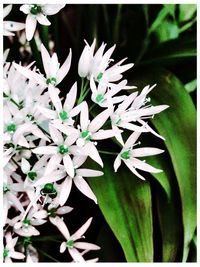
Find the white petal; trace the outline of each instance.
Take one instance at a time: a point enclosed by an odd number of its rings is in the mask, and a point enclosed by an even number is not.
[[[77,169],[76,172],[78,176],[89,177],[95,177],[102,176],[104,173],[100,171],[89,169]]]
[[[42,60],[46,75],[46,77],[49,77],[49,72],[50,74],[49,68],[50,60],[50,56],[47,50],[43,44],[41,44],[41,52]]]
[[[75,173],[74,170],[74,168],[72,160],[70,156],[69,155],[65,155],[63,158],[63,162],[65,167],[65,169],[69,176],[73,178]]]
[[[134,158],[130,160],[131,162],[134,166],[134,167],[144,171],[154,173],[159,173],[163,171],[159,169],[157,169],[146,163],[138,159]]]
[[[104,124],[109,117],[113,112],[113,108],[109,108],[99,114],[93,119],[88,128],[90,132],[91,131],[93,133],[100,129]]]
[[[119,131],[118,132],[115,136],[115,137],[119,143],[123,146],[124,146],[124,142],[121,134],[118,127],[116,125],[112,124],[112,128],[115,132]]]
[[[48,215],[46,210],[40,210],[36,212],[35,212],[33,216],[34,218],[41,219],[46,218]]]
[[[75,241],[76,240],[82,237],[89,227],[91,223],[92,219],[92,217],[90,218],[76,231],[71,237],[71,239]]]
[[[86,102],[84,102],[84,105],[83,103],[80,115],[80,122],[81,130],[83,131],[87,130],[87,129],[89,122],[89,117],[88,106]]]
[[[32,149],[32,152],[36,154],[43,155],[50,155],[57,154],[57,147],[55,146],[41,146],[39,147],[38,147],[34,149]]]
[[[93,94],[96,94],[97,92],[96,84],[95,84],[93,75],[91,75],[90,82],[90,87],[92,91]]]
[[[57,13],[63,8],[64,8],[65,4],[45,4],[42,8],[43,13],[46,15],[53,15]]]
[[[24,259],[25,257],[26,256],[22,253],[14,251],[9,251],[9,257],[16,259]]]
[[[63,143],[64,141],[61,133],[54,127],[50,124],[49,125],[49,131],[53,141],[54,141],[54,143],[58,145]]]
[[[62,159],[62,156],[57,154],[55,154],[51,156],[50,160],[49,160],[45,169],[44,176],[49,176],[52,172],[53,171],[56,169],[57,169],[57,167],[60,163]]]
[[[165,138],[160,135],[153,130],[147,123],[141,120],[138,120],[138,122],[139,122],[150,132],[156,136],[162,139],[163,140],[165,140]]]
[[[40,24],[48,26],[51,25],[50,21],[48,20],[46,16],[41,13],[40,12],[37,16],[36,14],[36,18],[37,20]]]
[[[24,29],[25,28],[25,24],[23,23],[16,22],[10,21],[4,21],[4,29],[5,27],[7,31],[12,31],[10,32],[15,31],[19,31]]]
[[[50,220],[52,224],[54,224],[63,235],[66,239],[67,241],[70,237],[69,231],[66,225],[62,219],[60,217],[56,216],[55,218],[51,217],[49,217]]]
[[[69,54],[67,58],[59,70],[58,69],[57,76],[57,84],[61,82],[64,79],[68,72],[70,68],[71,64],[72,53],[71,48]]]
[[[85,262],[85,261],[81,254],[77,249],[73,248],[72,249],[68,249],[68,250],[70,254],[74,260],[74,261],[78,263],[81,262]]]
[[[84,151],[82,152],[86,154],[84,155],[87,155],[96,162],[102,167],[103,167],[103,163],[98,151],[95,146],[92,142],[88,142],[90,143],[87,143],[84,147],[82,151]]]
[[[127,160],[123,160],[126,165],[130,170],[130,171],[138,177],[143,180],[145,180],[145,178],[137,172],[135,168],[133,167],[132,163],[129,163],[131,162]]]
[[[64,143],[69,147],[70,146],[75,143],[79,136],[79,131],[76,130],[66,138]]]
[[[40,185],[43,185],[47,183],[51,183],[56,182],[62,179],[66,176],[64,172],[62,172],[56,171],[58,172],[53,172],[50,174],[46,176],[41,177],[38,181],[33,184],[34,187],[36,187]]]
[[[139,132],[133,132],[129,137],[125,143],[124,148],[125,150],[125,148],[129,148],[134,145],[138,138],[140,137],[141,133]]]
[[[99,250],[100,248],[100,247],[94,244],[85,242],[75,242],[75,245],[73,245],[77,248],[87,250]]]
[[[66,99],[63,106],[64,108],[64,110],[68,110],[72,111],[71,110],[74,106],[76,101],[77,91],[77,82],[75,82],[71,88],[69,92],[66,96]]]
[[[21,169],[24,174],[27,174],[30,170],[30,165],[28,161],[24,158],[22,158],[21,163]]]
[[[114,162],[114,169],[116,173],[118,169],[121,164],[121,160],[120,156],[117,156],[117,157]]]
[[[107,139],[113,137],[114,137],[119,134],[123,132],[119,130],[100,130],[100,131],[93,134],[92,137],[93,140],[102,140]]]
[[[97,204],[97,199],[95,195],[92,191],[91,189],[85,180],[80,176],[76,176],[74,179],[74,183],[80,192],[81,192],[87,197],[91,199]]]
[[[121,112],[126,110],[130,105],[136,97],[138,93],[139,92],[135,92],[126,97],[126,99],[118,106],[117,111],[117,112]]]
[[[30,11],[30,5],[26,4],[25,4],[21,6],[20,7],[20,11],[25,12],[23,13],[28,14]]]
[[[3,8],[3,17],[4,19],[7,15],[8,17],[8,14],[11,12],[12,8],[12,4],[8,5],[7,6]]]
[[[125,122],[121,122],[120,121],[119,126],[125,129],[127,129],[132,131],[141,132],[139,133],[146,132],[147,132],[147,129],[145,127],[141,126],[134,125],[133,123]]]
[[[29,42],[32,38],[34,34],[36,27],[37,21],[35,17],[30,14],[28,14],[26,18],[26,29],[25,27],[26,37]]]
[[[62,242],[60,248],[60,253],[64,253],[66,249],[66,242]]]
[[[60,112],[62,109],[61,101],[58,95],[59,90],[53,86],[51,85],[49,85],[48,88],[48,90],[51,100],[57,111],[58,112]]]
[[[139,148],[133,149],[132,154],[133,157],[139,157],[150,156],[159,154],[164,152],[165,151],[157,148],[149,147],[142,147],[144,148]]]
[[[63,206],[59,208],[58,209],[56,213],[56,214],[61,215],[71,212],[73,209],[72,207],[67,206]]]
[[[71,191],[72,183],[72,178],[70,177],[66,177],[66,178],[62,184],[61,185],[59,198],[59,202],[60,206],[63,206],[66,202],[68,198]]]

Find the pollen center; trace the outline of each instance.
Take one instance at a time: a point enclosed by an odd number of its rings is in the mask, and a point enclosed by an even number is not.
[[[5,248],[4,248],[3,252],[3,256],[4,258],[8,256],[9,254],[9,250]]]
[[[7,132],[14,133],[15,132],[17,127],[16,128],[16,124],[12,123],[8,124],[6,128]]]
[[[63,110],[64,111],[59,112],[59,116],[62,121],[64,121],[68,119],[69,117],[69,116],[68,112],[67,112]]]
[[[92,137],[91,132],[87,130],[82,132],[81,133],[81,138],[86,139],[84,140],[90,141]]]
[[[68,153],[69,150],[67,146],[63,144],[58,147],[58,152],[63,155]]]
[[[37,176],[37,173],[33,171],[29,171],[31,172],[28,172],[28,175],[29,179],[33,181],[33,179],[34,181]]]
[[[74,241],[72,240],[68,240],[66,243],[67,248],[68,248],[72,249],[74,246]]]
[[[96,80],[97,79],[99,81],[102,79],[103,75],[103,73],[101,71],[97,76]]]
[[[104,102],[105,98],[104,95],[100,94],[96,96],[96,101],[97,103],[101,103]]]
[[[51,84],[52,85],[56,85],[57,81],[55,77],[51,77],[46,80],[47,85]]]
[[[122,159],[129,159],[130,157],[130,151],[128,150],[123,152],[120,154],[120,155]]]
[[[31,14],[36,15],[42,12],[42,9],[40,5],[34,4],[33,4],[30,10]]]

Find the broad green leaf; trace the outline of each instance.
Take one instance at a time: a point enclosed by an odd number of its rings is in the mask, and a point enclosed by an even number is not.
[[[189,82],[190,83],[185,84],[185,88],[188,93],[190,93],[196,90],[197,86],[197,79],[195,79]]]
[[[145,76],[141,76],[140,78],[143,84],[148,83],[156,83],[159,85],[152,92],[151,96],[153,105],[163,104],[167,104],[171,107],[157,116],[156,120],[151,120],[161,135],[163,135],[166,139],[165,143],[170,155],[179,187],[181,197],[183,225],[184,229],[184,242],[183,261],[187,260],[190,242],[191,242],[196,226],[196,149],[196,111],[193,103],[189,95],[185,90],[183,84],[170,72],[159,69],[155,69],[148,72]],[[141,82],[134,82],[137,86]]]
[[[97,197],[100,208],[106,220],[122,247],[127,261],[130,262],[153,262],[153,237],[151,196],[150,187],[148,181],[143,181],[136,177],[128,170],[126,166],[121,165],[117,173],[114,173],[113,166],[113,157],[103,156],[104,166],[104,176],[96,178],[88,179],[89,183]]]
[[[166,17],[170,12],[168,8],[169,7],[164,6],[163,7],[160,11],[155,19],[151,25],[148,31],[148,34],[150,34],[156,30],[156,28],[160,26],[160,25]]]
[[[156,47],[147,54],[145,60],[140,63],[140,66],[143,67],[147,65],[166,66],[164,65],[172,64],[176,64],[176,65],[184,60],[192,59],[196,59],[197,54],[196,49],[196,39],[178,38],[161,43],[160,45]]]
[[[173,22],[169,21],[163,21],[161,25],[159,26],[155,32],[156,37],[159,39],[159,42],[163,42],[171,39],[175,39],[178,38],[179,34],[179,30],[177,24]]]
[[[180,4],[179,7],[179,20],[180,22],[187,21],[191,19],[192,19],[193,16],[197,10],[197,5],[193,4]]]
[[[174,4],[164,4],[165,7],[168,11],[170,15],[174,18],[175,18],[176,5]]]

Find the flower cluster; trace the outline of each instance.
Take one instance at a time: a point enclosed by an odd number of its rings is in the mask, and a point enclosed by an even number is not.
[[[31,244],[31,237],[40,235],[39,226],[44,224],[51,223],[59,230],[65,239],[60,246],[61,254],[67,250],[75,262],[85,262],[84,256],[88,251],[101,249],[97,245],[81,241],[93,218],[89,219],[71,236],[63,216],[73,210],[67,203],[73,183],[82,194],[97,203],[97,198],[84,178],[103,176],[103,171],[88,168],[85,164],[89,159],[96,162],[103,168],[103,162],[99,148],[100,140],[115,139],[122,148],[114,162],[114,170],[117,171],[122,162],[137,176],[141,179],[145,178],[135,169],[151,172],[161,172],[138,158],[163,153],[161,149],[148,147],[134,148],[141,133],[149,132],[161,138],[148,124],[147,119],[169,107],[166,105],[152,106],[147,95],[155,86],[146,86],[141,92],[135,91],[135,86],[128,86],[128,81],[123,78],[123,72],[131,68],[134,64],[123,64],[126,58],[114,64],[112,57],[115,45],[105,52],[106,44],[104,43],[96,50],[96,39],[90,46],[87,42],[80,57],[78,68],[78,73],[82,80],[81,87],[76,81],[70,88],[66,88],[67,93],[64,98],[60,97],[61,92],[58,87],[68,73],[72,62],[72,53],[71,49],[65,61],[61,66],[56,53],[50,55],[44,45],[40,47],[42,60],[45,74],[41,73],[32,63],[27,66],[23,66],[14,62],[4,64],[4,179],[3,184],[5,239],[5,244],[3,253],[5,262],[9,262],[13,259],[23,259],[27,262],[38,261],[37,250]],[[34,33],[37,21],[46,25],[50,24],[45,15],[53,15],[61,9],[64,5],[55,5],[53,9],[50,5],[24,5],[19,9],[27,14],[26,27],[27,40],[31,39]],[[25,250],[23,246],[18,246],[19,251],[14,251],[19,237],[23,237],[23,244],[27,244]],[[129,133],[128,140],[124,140],[123,131]],[[86,261],[97,262],[97,258]],[[98,114],[93,111],[97,107]]]

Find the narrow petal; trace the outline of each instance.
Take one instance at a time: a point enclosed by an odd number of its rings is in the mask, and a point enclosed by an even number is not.
[[[133,132],[129,137],[125,143],[124,148],[125,150],[125,148],[129,148],[134,145],[139,137],[140,137],[141,133],[139,132]]]
[[[100,171],[89,169],[78,169],[77,168],[76,173],[78,176],[89,177],[95,177],[102,176],[104,173]]]
[[[81,238],[87,230],[89,227],[93,218],[92,217],[90,218],[76,231],[71,237],[71,239],[75,241],[76,240]]]
[[[125,160],[124,161],[124,162],[128,168],[129,168],[131,172],[141,179],[144,180],[146,179],[136,171],[136,170],[129,161]]]
[[[36,17],[37,20],[40,24],[48,26],[51,25],[50,21],[48,20],[46,16],[41,13],[39,13]]]
[[[102,140],[114,137],[118,134],[122,133],[124,131],[122,131],[118,129],[119,130],[101,130],[93,134],[92,137],[93,140]]]
[[[26,4],[25,4],[21,6],[20,7],[20,11],[25,12],[23,13],[28,14],[30,11],[30,5]]]
[[[147,130],[156,136],[163,140],[165,140],[165,138],[160,135],[153,130],[147,123],[142,120],[138,120],[138,122],[142,124]]]
[[[84,155],[87,155],[96,162],[102,167],[103,167],[103,162],[96,147],[95,146],[92,142],[90,142],[86,144],[83,149],[82,152],[86,154]]]
[[[76,242],[74,246],[77,248],[87,250],[99,250],[100,248],[100,247],[94,244],[85,242]]]
[[[54,127],[50,124],[49,125],[49,131],[53,141],[55,144],[62,144],[64,141],[61,133]]]
[[[126,99],[118,106],[117,111],[117,112],[121,112],[124,111],[129,107],[136,97],[138,93],[139,92],[135,92],[126,97]]]
[[[61,217],[56,216],[55,218],[51,217],[49,217],[50,220],[52,224],[54,224],[66,239],[67,241],[70,237],[69,231],[66,225],[63,220],[64,219],[59,218]]]
[[[72,249],[68,249],[69,253],[73,259],[76,263],[82,262],[86,262],[85,261],[81,254],[77,249],[73,248]]]
[[[96,94],[97,92],[96,84],[95,84],[93,75],[91,75],[90,80],[90,87],[93,94]]]
[[[157,148],[149,147],[142,147],[144,148],[139,148],[133,149],[132,154],[133,157],[139,157],[150,156],[159,154],[164,152],[165,151]]]
[[[8,5],[7,6],[3,8],[3,17],[4,19],[7,15],[8,17],[8,14],[11,12],[12,8],[12,4]]]
[[[59,208],[58,209],[56,213],[56,214],[61,215],[71,212],[73,209],[73,208],[68,206],[64,206]]]
[[[46,210],[40,210],[36,212],[35,212],[33,217],[38,219],[42,219],[47,217],[48,215]]]
[[[47,50],[43,44],[41,44],[41,52],[42,60],[46,75],[46,77],[49,77],[50,73],[49,68],[50,60],[50,56]]]
[[[69,176],[73,178],[75,173],[74,170],[74,168],[73,163],[71,158],[68,154],[63,157],[63,161],[65,168],[65,169]]]
[[[63,8],[64,8],[65,4],[45,4],[42,8],[43,13],[46,15],[53,15],[57,13]]]
[[[53,172],[50,174],[46,176],[41,177],[38,181],[33,184],[34,187],[36,187],[40,185],[43,185],[47,183],[51,183],[56,182],[64,178],[67,175],[63,172],[62,172],[56,171],[58,172]]]
[[[58,69],[57,76],[57,84],[59,84],[64,78],[67,74],[70,68],[71,64],[72,53],[71,48],[69,54],[67,58],[59,70]]]
[[[66,178],[62,184],[61,185],[59,198],[59,202],[60,206],[63,206],[66,202],[68,198],[71,191],[72,183],[72,178],[70,177],[66,177]]]
[[[117,157],[114,162],[114,169],[116,173],[121,164],[121,160],[120,156],[117,156]]]
[[[100,129],[102,127],[109,117],[113,112],[113,108],[109,108],[99,114],[93,119],[88,128],[90,132],[91,131],[93,133]]]
[[[30,170],[30,165],[28,161],[24,158],[22,158],[21,163],[21,169],[24,174],[27,174]]]
[[[41,146],[39,147],[38,147],[34,149],[32,149],[32,152],[36,154],[43,155],[50,155],[57,154],[57,147],[55,146]]]
[[[64,253],[66,249],[66,242],[62,242],[60,248],[60,253]]]
[[[112,124],[112,128],[117,134],[116,133],[115,137],[119,143],[123,146],[124,146],[124,142],[121,134],[118,127],[116,125]]]
[[[55,154],[51,156],[50,160],[49,160],[45,169],[44,176],[49,176],[52,172],[56,170],[62,159],[62,156],[57,154]]]
[[[48,88],[49,95],[53,104],[55,107],[58,113],[59,112],[62,110],[62,106],[61,101],[58,95],[59,94],[59,90],[53,86],[51,85],[49,85]]]
[[[159,173],[163,171],[159,169],[157,169],[146,163],[138,159],[134,158],[130,160],[134,167],[141,170],[152,173]]]
[[[12,31],[10,32],[15,31],[19,31],[25,28],[25,24],[23,23],[16,22],[10,21],[4,21],[4,29],[5,27],[7,31]]]
[[[76,176],[74,179],[74,183],[80,192],[81,192],[87,197],[91,199],[97,204],[97,199],[95,195],[92,191],[91,189],[85,180],[80,176]]]
[[[65,111],[70,110],[71,112],[71,110],[74,106],[76,101],[77,93],[77,82],[75,82],[71,88],[69,92],[66,96],[66,99],[63,106]]]
[[[25,27],[26,37],[29,42],[32,38],[34,34],[36,27],[37,21],[35,17],[30,14],[28,14],[26,18],[26,29]]]
[[[88,106],[86,102],[84,102],[84,105],[83,103],[80,115],[80,122],[81,130],[83,131],[87,130],[89,122],[89,117]]]
[[[9,254],[10,257],[16,259],[24,259],[25,257],[26,256],[22,253],[14,251],[10,251]]]
[[[146,128],[142,126],[138,126],[132,123],[126,122],[121,122],[120,121],[119,126],[125,129],[132,130],[130,131],[141,132],[139,133],[143,132],[147,132],[147,129]]]

